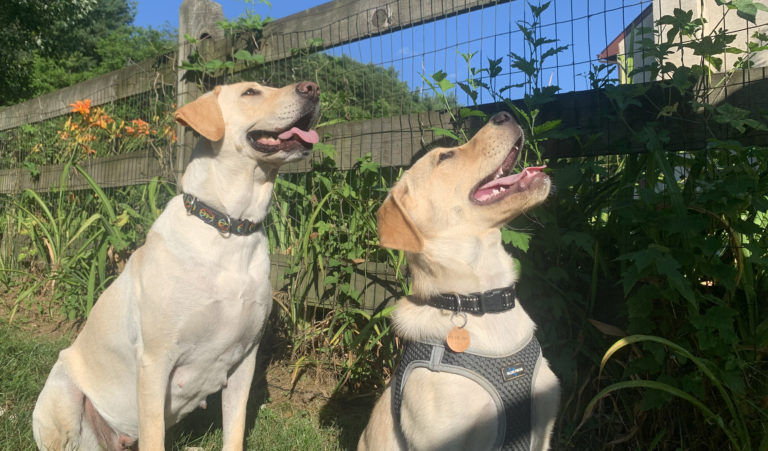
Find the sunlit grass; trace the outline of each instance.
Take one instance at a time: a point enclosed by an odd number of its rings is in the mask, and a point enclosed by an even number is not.
[[[0,323],[0,404],[0,450],[36,450],[32,434],[31,417],[36,399],[60,350],[69,345],[70,338],[52,337],[25,332],[5,323]],[[353,448],[362,424],[353,425],[349,434],[343,434],[342,429],[331,421],[323,422],[319,413],[303,406],[300,400],[284,399],[259,406],[253,405],[248,414],[248,428],[245,450],[336,450]],[[190,447],[211,450],[221,449],[222,439],[220,408],[213,406],[206,411],[197,411],[168,434],[172,443],[167,444],[168,448],[182,451]],[[211,403],[217,403],[215,394]]]

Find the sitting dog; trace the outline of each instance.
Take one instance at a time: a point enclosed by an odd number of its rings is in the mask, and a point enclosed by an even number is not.
[[[306,81],[277,89],[250,82],[219,86],[176,111],[175,119],[202,135],[182,179],[183,194],[174,197],[150,229],[145,244],[132,255],[122,273],[102,294],[73,344],[61,352],[38,399],[33,414],[33,433],[40,450],[138,449],[163,450],[165,430],[198,406],[205,406],[207,396],[222,389],[223,449],[242,450],[245,427],[246,406],[255,366],[256,351],[272,306],[267,239],[261,222],[267,214],[279,166],[306,157],[319,136],[310,130],[318,114],[319,86]]]
[[[377,403],[359,443],[358,450],[547,450],[559,402],[559,383],[543,356],[534,334],[535,324],[516,301],[514,286],[517,274],[512,260],[502,245],[500,226],[548,197],[551,182],[540,167],[530,167],[517,174],[511,174],[524,142],[522,129],[508,113],[497,113],[467,144],[452,149],[436,148],[421,158],[402,176],[378,211],[378,228],[382,247],[404,250],[412,276],[413,294],[400,300],[393,314],[394,331],[406,341],[402,359],[390,384]]]

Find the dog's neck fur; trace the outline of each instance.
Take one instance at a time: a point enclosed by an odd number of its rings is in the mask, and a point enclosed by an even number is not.
[[[413,281],[413,294],[415,298],[431,296],[440,293],[456,293],[465,294],[509,286],[515,282],[516,276],[513,259],[503,247],[500,230],[494,229],[484,234],[471,236],[464,239],[432,238],[426,239],[423,252],[406,254]],[[518,303],[514,308],[506,312],[482,315],[467,315],[467,322],[465,327],[471,336],[470,352],[486,355],[497,356],[510,354],[529,341],[535,326],[533,322]],[[406,339],[438,344],[445,340],[447,333],[461,321],[451,321],[453,313],[424,305],[418,305],[403,297],[394,314],[394,323],[398,334]]]
[[[192,155],[191,160],[182,178],[182,187],[185,192],[199,197],[203,192],[205,196],[201,200],[233,218],[250,220],[254,222],[262,222],[267,211],[278,170],[278,164],[265,164],[239,151],[231,152],[227,159],[214,157],[224,149],[233,149],[233,144],[225,143],[226,137],[221,142],[214,142],[201,138]]]
[[[506,252],[502,245],[500,230],[494,229],[481,235],[471,235],[459,240],[455,236],[442,238],[438,237],[425,240],[425,247],[422,253],[408,255],[408,262],[413,278],[413,294],[425,298],[441,293],[454,293],[465,294],[510,286],[516,279],[513,259]]]

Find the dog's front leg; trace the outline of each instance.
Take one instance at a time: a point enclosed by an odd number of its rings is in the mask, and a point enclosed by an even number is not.
[[[242,450],[245,431],[246,408],[254,372],[258,345],[254,345],[227,379],[227,384],[222,391],[223,437],[223,450]]]
[[[137,395],[139,426],[139,446],[142,451],[164,450],[165,421],[165,403],[170,364],[164,358],[153,358],[143,354],[139,360],[137,375]]]

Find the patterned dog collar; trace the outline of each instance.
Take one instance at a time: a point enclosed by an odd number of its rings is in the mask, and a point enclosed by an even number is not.
[[[253,222],[246,219],[232,219],[227,215],[207,205],[191,194],[183,193],[183,200],[185,208],[189,214],[198,217],[199,219],[215,228],[222,234],[249,235],[259,230],[261,226],[261,222]]]
[[[425,299],[409,296],[409,298],[416,303],[423,304],[430,306],[455,312],[464,312],[472,314],[476,314],[495,313],[510,310],[515,307],[515,288],[513,284],[512,286],[490,290],[482,292],[471,293],[466,295],[451,293],[439,294],[430,298]]]

